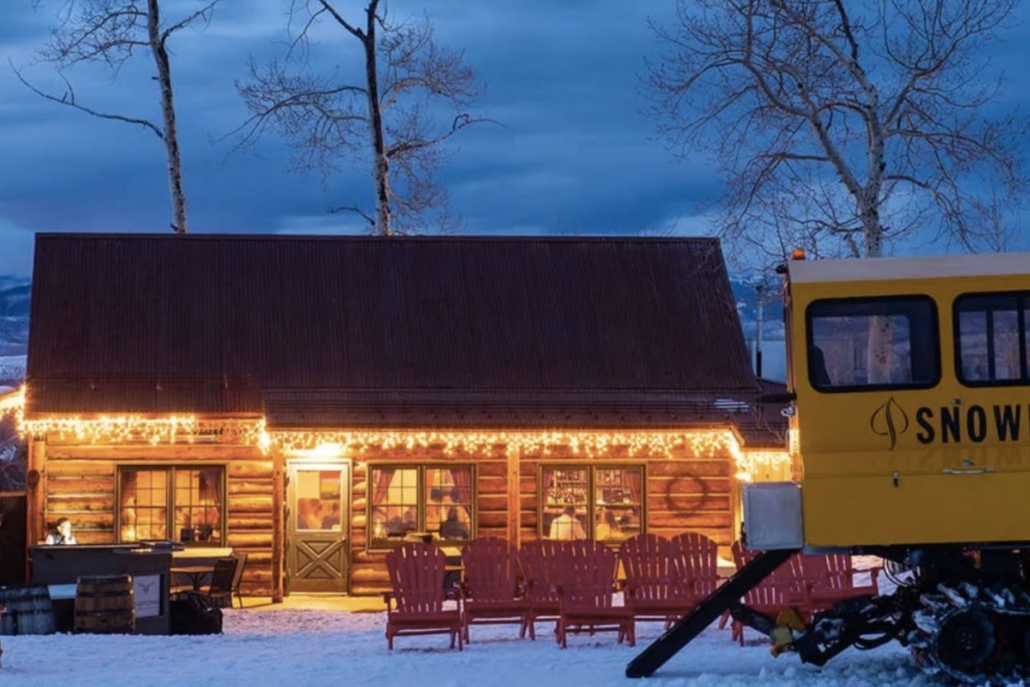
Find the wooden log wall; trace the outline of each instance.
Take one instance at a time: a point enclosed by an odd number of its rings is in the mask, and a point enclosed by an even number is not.
[[[368,509],[368,464],[387,464],[472,463],[476,465],[477,499],[477,537],[494,536],[511,540],[510,531],[517,531],[519,543],[539,538],[538,522],[539,472],[541,465],[565,464],[624,465],[645,465],[646,530],[667,537],[686,531],[694,531],[710,537],[720,546],[720,554],[728,559],[735,534],[733,494],[733,460],[727,450],[695,457],[688,449],[675,450],[671,457],[631,458],[616,450],[603,457],[588,458],[574,455],[569,449],[553,448],[546,453],[519,456],[517,495],[519,506],[517,514],[509,508],[509,477],[506,446],[496,446],[488,455],[448,457],[441,450],[421,449],[409,451],[369,452],[354,464],[351,537],[352,549],[350,593],[356,595],[373,595],[389,590],[384,551],[368,549],[366,524]]]
[[[83,544],[109,544],[117,542],[116,517],[117,469],[119,465],[144,465],[165,466],[199,464],[224,466],[226,471],[226,545],[236,552],[249,554],[240,589],[244,595],[272,596],[273,486],[273,460],[253,447],[215,444],[184,444],[153,446],[115,446],[47,444],[41,469],[41,486],[44,533],[53,530],[58,519],[65,516],[71,520],[77,541]]]

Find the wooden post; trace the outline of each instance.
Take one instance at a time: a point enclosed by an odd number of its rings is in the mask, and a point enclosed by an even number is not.
[[[27,505],[26,524],[27,546],[31,547],[45,538],[45,495],[46,491],[45,478],[45,466],[46,444],[45,437],[40,438],[30,437],[28,448],[27,483]]]
[[[272,603],[283,603],[284,593],[283,574],[285,566],[285,520],[284,516],[285,496],[285,462],[281,449],[273,447],[273,515],[272,568]]]
[[[509,444],[506,448],[507,470],[507,508],[508,512],[507,525],[507,539],[517,549],[520,545],[521,496],[520,491],[521,476],[520,469],[520,451]]]

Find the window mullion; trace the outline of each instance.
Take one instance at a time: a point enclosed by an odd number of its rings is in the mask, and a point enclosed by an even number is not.
[[[986,311],[986,324],[985,328],[988,369],[988,378],[993,381],[997,379],[994,342],[994,318],[995,310],[989,307]]]
[[[1017,302],[1017,322],[1020,370],[1020,379],[1026,382],[1028,379],[1028,364],[1026,352],[1026,347],[1025,316],[1026,296],[1018,296],[1016,300]]]

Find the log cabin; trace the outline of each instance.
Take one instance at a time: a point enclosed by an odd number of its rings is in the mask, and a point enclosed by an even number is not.
[[[80,544],[172,540],[188,547],[228,547],[248,554],[243,594],[273,597],[315,591],[365,596],[389,588],[383,557],[390,548],[413,537],[436,541],[452,555],[470,538],[498,535],[516,544],[540,537],[588,536],[614,545],[638,532],[700,531],[727,548],[735,534],[738,480],[788,463],[783,436],[757,420],[751,400],[758,392],[719,243],[712,238],[367,237],[111,234],[39,234],[36,241],[28,358],[21,424],[29,442],[28,541],[39,542],[60,517],[71,519]]]

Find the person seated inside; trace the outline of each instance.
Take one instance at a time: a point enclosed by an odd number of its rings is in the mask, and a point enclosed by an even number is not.
[[[48,545],[74,545],[78,543],[72,533],[72,528],[69,518],[63,517],[56,522],[56,531],[48,535],[45,542]]]
[[[564,509],[563,514],[553,519],[550,524],[549,538],[553,540],[577,540],[586,539],[586,533],[576,514],[575,506],[568,506]]]
[[[469,538],[469,532],[467,526],[458,519],[458,511],[456,507],[450,507],[447,516],[439,529],[440,538],[450,540],[464,540]]]
[[[604,541],[612,539],[619,531],[614,513],[603,506],[597,508],[595,531],[595,537],[597,541]]]

